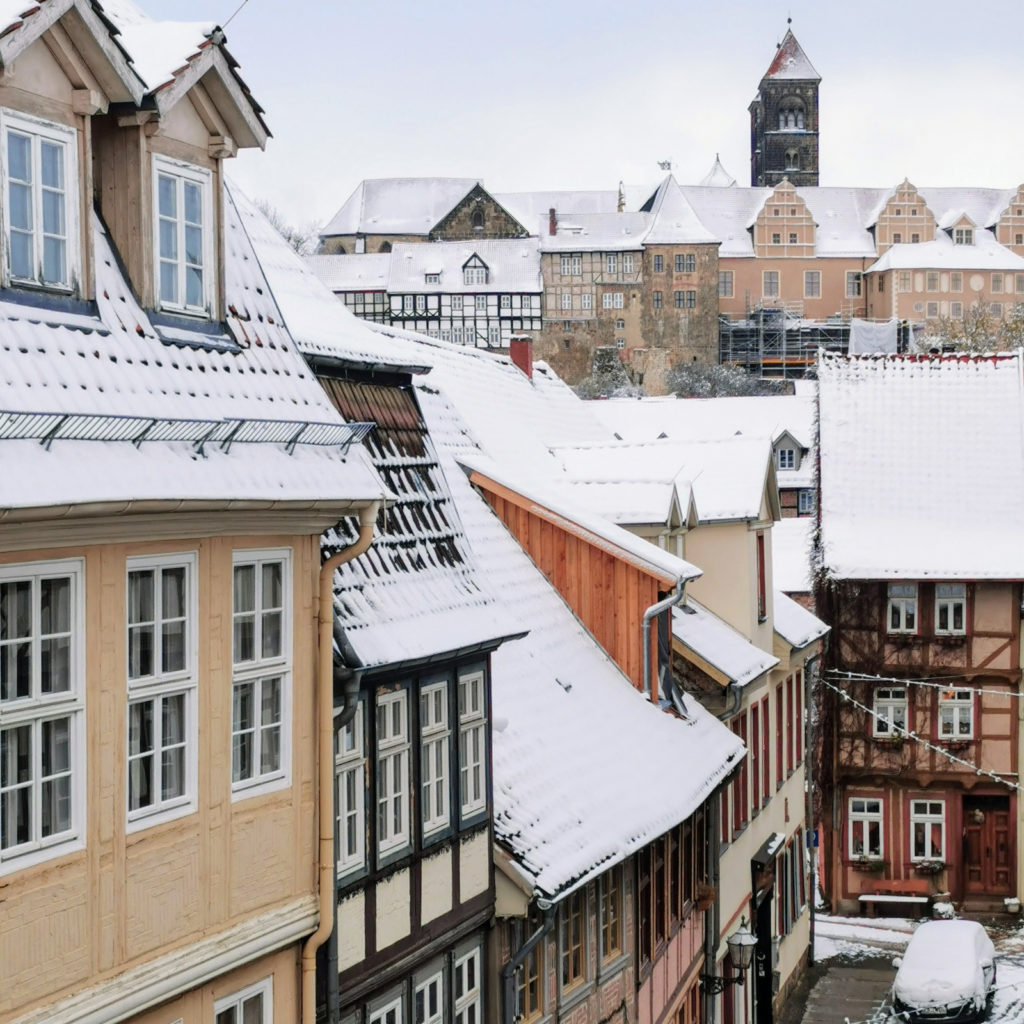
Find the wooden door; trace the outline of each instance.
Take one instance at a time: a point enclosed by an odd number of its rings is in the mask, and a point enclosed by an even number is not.
[[[1014,876],[1012,824],[1010,818],[1009,797],[964,797],[964,894],[1003,896],[1010,894]]]

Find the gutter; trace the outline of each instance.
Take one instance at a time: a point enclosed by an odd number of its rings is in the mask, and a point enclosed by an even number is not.
[[[553,903],[538,897],[536,902],[544,914],[543,921],[536,931],[531,935],[502,969],[501,975],[502,989],[502,1024],[514,1024],[515,1018],[513,1014],[515,995],[515,972],[538,945],[553,929],[555,917],[555,907]]]
[[[320,567],[319,582],[317,699],[318,790],[319,826],[318,863],[319,925],[303,946],[301,958],[301,1024],[316,1024],[316,996],[315,985],[316,953],[333,930],[336,876],[334,842],[334,814],[326,812],[334,803],[333,627],[334,618],[333,579],[335,570],[365,552],[373,539],[373,529],[383,501],[376,500],[360,510],[359,536],[355,543],[332,556]]]
[[[685,597],[685,579],[681,578],[677,581],[674,589],[667,598],[649,607],[643,614],[642,631],[642,676],[643,694],[650,701],[652,694],[650,674],[650,624],[653,618],[669,608],[680,605]]]
[[[733,719],[741,710],[743,697],[743,689],[735,682],[729,682],[727,688],[727,692],[731,693],[733,699],[731,707],[716,715],[717,719],[723,722],[727,722]]]

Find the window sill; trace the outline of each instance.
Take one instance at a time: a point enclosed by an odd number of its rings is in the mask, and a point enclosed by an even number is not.
[[[35,849],[18,854],[7,854],[0,862],[0,878],[14,874],[28,868],[60,858],[84,852],[86,848],[85,839],[76,836],[44,847]]]
[[[558,1012],[563,1013],[568,1012],[581,1003],[596,989],[595,981],[585,979],[574,983],[570,989],[564,991],[559,984]]]
[[[291,787],[291,780],[289,775],[283,774],[263,780],[253,780],[245,783],[233,784],[231,796],[232,803],[240,802],[250,798],[272,794]]]
[[[598,968],[596,982],[601,983],[622,971],[631,961],[632,957],[629,952],[620,952],[615,954],[612,958],[602,961]]]
[[[195,800],[190,800],[189,802],[166,809],[159,809],[128,820],[126,827],[126,834],[131,835],[162,825],[170,823],[197,812],[197,805]]]

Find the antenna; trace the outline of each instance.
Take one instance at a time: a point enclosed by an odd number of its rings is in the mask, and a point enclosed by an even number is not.
[[[222,28],[226,28],[241,10],[245,7],[249,0],[243,0],[239,5],[224,23]]]

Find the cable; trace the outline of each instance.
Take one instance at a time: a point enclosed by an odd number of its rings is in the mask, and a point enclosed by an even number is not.
[[[830,668],[826,673],[833,678],[844,679],[853,682],[878,682],[903,686],[921,686],[939,689],[957,688],[951,685],[951,681],[958,680],[969,681],[979,674],[970,675],[954,675],[917,679],[881,676],[863,673],[845,672]],[[971,692],[1020,699],[1024,698],[1024,693],[1010,690],[996,690],[971,686]]]
[[[841,689],[822,677],[821,682],[827,687],[842,697],[844,701],[852,704],[876,720],[885,722],[892,734],[913,740],[924,747],[946,758],[949,762],[958,764],[973,771],[979,776],[985,776],[1017,792],[1024,792],[1021,786],[979,766],[956,756],[945,749],[919,737],[916,733],[894,724]]]
[[[224,23],[221,27],[226,28],[240,11],[245,7],[249,0],[243,0],[240,4]]]

